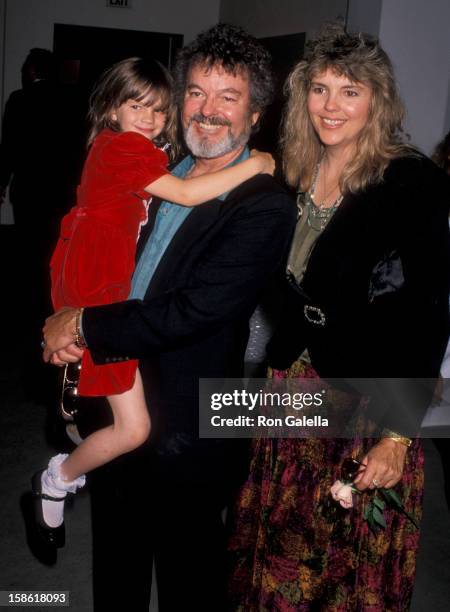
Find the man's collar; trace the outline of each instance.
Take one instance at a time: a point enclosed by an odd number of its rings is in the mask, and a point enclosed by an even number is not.
[[[181,177],[185,177],[189,172],[195,164],[195,158],[189,155],[182,160],[179,164],[175,166],[171,172],[174,176]],[[248,146],[245,146],[243,150],[240,155],[227,165],[226,167],[231,167],[249,158],[250,156],[250,152]],[[229,192],[227,192],[216,198],[221,200],[225,200]]]

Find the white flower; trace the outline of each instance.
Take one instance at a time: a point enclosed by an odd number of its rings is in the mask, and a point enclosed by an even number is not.
[[[339,502],[343,508],[348,509],[353,507],[353,491],[352,493],[353,485],[351,484],[345,484],[338,480],[337,479],[330,489],[330,492],[334,500]]]

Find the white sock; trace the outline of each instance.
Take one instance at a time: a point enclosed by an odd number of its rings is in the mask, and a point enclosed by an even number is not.
[[[62,524],[64,516],[64,501],[58,502],[42,499],[41,499],[44,522],[50,527],[55,528]],[[46,469],[42,474],[41,478],[42,488],[42,493],[49,495],[56,498],[60,498],[64,499],[66,496],[66,492],[58,489],[54,486],[51,478]]]
[[[65,499],[67,492],[75,493],[78,487],[79,488],[85,485],[85,475],[81,476],[73,481],[66,481],[62,479],[60,472],[60,466],[68,455],[66,454],[60,454],[51,458],[47,469],[42,474],[41,480],[43,493],[56,498]],[[42,499],[42,503],[43,517],[46,524],[50,527],[55,528],[61,525],[64,519],[64,501],[54,501]]]

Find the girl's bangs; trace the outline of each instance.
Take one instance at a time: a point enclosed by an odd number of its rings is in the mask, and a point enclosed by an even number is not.
[[[146,106],[152,106],[159,101],[160,101],[162,111],[169,109],[171,98],[170,93],[165,86],[151,84],[141,88],[135,88],[133,94],[128,97],[137,101],[137,102],[141,102]]]

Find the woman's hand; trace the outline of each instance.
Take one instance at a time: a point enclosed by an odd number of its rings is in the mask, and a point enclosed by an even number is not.
[[[405,445],[388,438],[382,438],[367,454],[361,462],[366,468],[359,472],[354,481],[354,485],[360,490],[379,488],[390,488],[396,485],[402,477],[407,449]]]
[[[270,153],[262,152],[255,149],[251,149],[250,156],[253,158],[257,158],[261,165],[260,173],[265,173],[269,174],[273,176],[275,172],[275,168],[276,166],[275,161]]]

